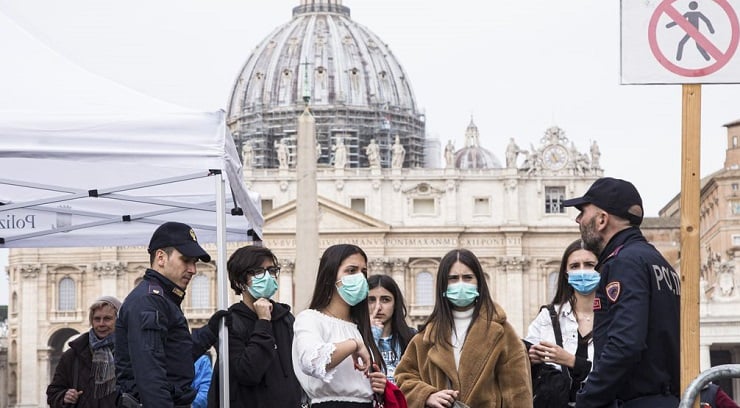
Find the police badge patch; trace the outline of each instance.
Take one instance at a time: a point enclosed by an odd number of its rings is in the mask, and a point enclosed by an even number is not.
[[[606,287],[605,291],[608,298],[612,303],[616,302],[620,294],[621,286],[620,282],[616,281],[617,282],[610,282]]]

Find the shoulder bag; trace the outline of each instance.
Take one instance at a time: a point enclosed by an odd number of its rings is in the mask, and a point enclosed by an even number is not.
[[[560,408],[567,407],[569,402],[572,380],[567,366],[561,365],[561,370],[559,370],[551,364],[544,363],[532,366],[533,404],[533,408]],[[549,312],[557,345],[561,347],[563,344],[561,330],[557,314],[553,304],[544,306]]]

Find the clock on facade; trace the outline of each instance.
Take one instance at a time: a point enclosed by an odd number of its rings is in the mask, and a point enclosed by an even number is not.
[[[544,165],[547,169],[554,170],[559,170],[565,167],[568,161],[568,152],[565,147],[559,144],[554,144],[545,148],[542,153],[542,160]]]

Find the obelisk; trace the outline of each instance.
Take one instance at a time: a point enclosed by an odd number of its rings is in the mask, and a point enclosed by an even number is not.
[[[296,232],[295,236],[296,252],[293,283],[294,287],[294,294],[293,313],[296,314],[309,306],[315,283],[320,255],[319,250],[318,206],[316,176],[317,163],[316,150],[315,120],[309,109],[308,83],[307,79],[304,88],[304,99],[306,106],[298,120],[296,173],[297,181],[296,216]]]

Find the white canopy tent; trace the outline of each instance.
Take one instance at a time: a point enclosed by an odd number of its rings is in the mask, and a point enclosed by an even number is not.
[[[249,194],[242,179],[241,165],[233,140],[226,129],[223,111],[211,113],[175,113],[112,115],[54,115],[24,114],[0,115],[0,204],[0,247],[44,247],[146,245],[154,229],[164,221],[180,221],[192,225],[202,242],[216,242],[218,227],[224,227],[229,241],[249,241],[248,230],[261,237],[262,219],[257,194]],[[213,177],[222,173],[233,195],[221,202],[217,197]],[[224,224],[217,225],[215,212],[219,204],[224,206]]]
[[[263,218],[258,194],[248,191],[243,179],[240,159],[226,123],[224,111],[194,112],[146,96],[80,68],[41,43],[0,12],[0,36],[13,40],[0,42],[0,51],[4,56],[4,69],[24,75],[0,75],[0,176],[0,248],[107,246],[147,245],[155,228],[165,221],[181,221],[194,227],[200,243],[217,243],[217,253],[211,253],[217,262],[218,308],[228,307],[228,281],[226,273],[226,241],[245,242],[262,236]],[[227,352],[227,341],[220,341],[219,353]],[[221,368],[222,378],[227,378],[228,368],[225,363]]]

